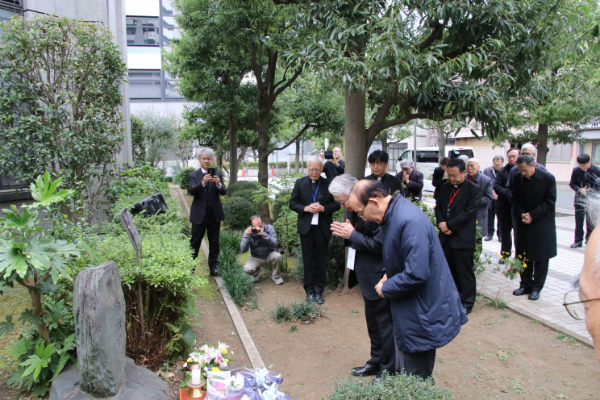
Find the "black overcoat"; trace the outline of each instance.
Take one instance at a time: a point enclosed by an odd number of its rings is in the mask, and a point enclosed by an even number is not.
[[[189,194],[193,196],[193,201],[190,210],[190,222],[199,226],[203,222],[209,198],[214,216],[217,221],[223,221],[224,217],[223,208],[220,196],[228,194],[221,171],[217,170],[216,174],[219,178],[221,185],[219,189],[214,182],[210,182],[204,187],[202,183],[205,174],[200,167],[198,170],[194,171],[189,174],[189,186],[188,190]]]
[[[447,235],[440,231],[439,236],[440,242],[442,246],[448,245],[453,249],[471,249],[475,248],[476,233],[476,222],[477,212],[483,195],[483,191],[478,185],[466,180],[459,186],[460,190],[455,195],[449,214],[447,212],[451,196],[454,186],[448,181],[441,187],[436,202],[435,212],[437,223],[446,222],[448,227],[452,231],[452,235]]]
[[[311,180],[309,176],[305,176],[296,180],[291,196],[289,204],[289,208],[298,214],[297,233],[301,235],[305,235],[309,233],[313,216],[314,214],[303,211],[305,207],[313,203]],[[321,177],[319,186],[316,195],[316,202],[320,203],[324,208],[323,212],[319,213],[319,225],[322,229],[324,236],[328,241],[332,235],[331,229],[332,219],[332,214],[336,211],[340,209],[340,205],[336,202],[328,189],[330,181]]]

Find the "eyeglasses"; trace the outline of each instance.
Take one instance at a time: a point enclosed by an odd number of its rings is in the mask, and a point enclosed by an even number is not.
[[[311,168],[307,170],[310,172],[320,172],[323,170],[320,168]]]
[[[363,207],[364,208],[360,211],[355,212],[362,218],[363,218],[363,214],[366,208],[369,204],[369,202],[367,202],[367,204]]]
[[[574,319],[581,320],[585,320],[585,308],[582,304],[593,301],[600,300],[600,298],[584,300],[580,300],[579,290],[575,289],[570,291],[565,294],[563,306],[565,307],[567,311]]]
[[[335,200],[337,204],[341,205],[339,206],[344,206],[345,204],[348,200],[348,198],[345,198],[347,199],[341,202],[337,200]]]

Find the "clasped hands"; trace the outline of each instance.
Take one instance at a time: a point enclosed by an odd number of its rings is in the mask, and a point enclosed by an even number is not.
[[[447,235],[451,235],[453,232],[447,227],[447,223],[446,222],[442,222],[437,225],[441,232]]]
[[[317,202],[318,203],[313,203],[305,207],[303,211],[315,214],[313,213],[319,213],[323,211],[324,209],[324,208],[321,204]]]
[[[345,223],[335,222],[334,221],[331,225],[331,230],[333,234],[344,239],[349,239],[352,233],[355,229],[354,228],[348,219],[347,219]]]
[[[382,287],[384,282],[387,281],[387,274],[385,274],[375,287],[375,288],[377,292],[380,297],[385,298],[384,294],[382,292]]]
[[[526,224],[530,224],[532,222],[532,218],[530,214],[528,213],[524,213],[520,216],[522,217],[522,222]]]
[[[220,187],[221,185],[219,177],[217,176],[212,177],[210,174],[205,174],[203,178],[202,183],[204,186],[210,182],[212,182],[211,181],[215,183],[217,187]]]

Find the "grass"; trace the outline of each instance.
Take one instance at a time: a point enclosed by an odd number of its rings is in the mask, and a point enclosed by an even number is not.
[[[290,327],[290,332],[294,332],[297,331],[297,326],[292,324]]]
[[[354,309],[350,311],[350,314],[351,316],[355,316],[359,314],[361,312],[357,309]]]
[[[252,298],[255,293],[252,278],[244,272],[242,267],[238,260],[241,238],[238,233],[229,231],[221,232],[220,240],[219,269],[222,275],[224,285],[233,301],[239,308],[246,304],[251,308],[257,308],[257,302],[251,302]]]
[[[567,335],[563,333],[558,333],[557,336],[558,339],[564,342],[573,343],[578,343],[577,339],[574,338]]]
[[[311,322],[325,316],[324,313],[317,304],[309,303],[304,303],[300,301],[295,301],[287,307],[284,302],[280,303],[276,303],[275,307],[271,313],[272,317],[276,322],[281,323],[288,321],[295,322],[299,321],[304,322]]]
[[[499,298],[493,298],[495,299],[490,299],[488,304],[497,309],[504,309],[508,308],[508,306],[506,302],[503,299]]]

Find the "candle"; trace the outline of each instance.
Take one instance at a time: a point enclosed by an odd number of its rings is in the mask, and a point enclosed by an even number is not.
[[[192,369],[191,372],[191,381],[192,385],[198,385],[200,384],[201,376],[201,371],[196,365],[196,368]]]

